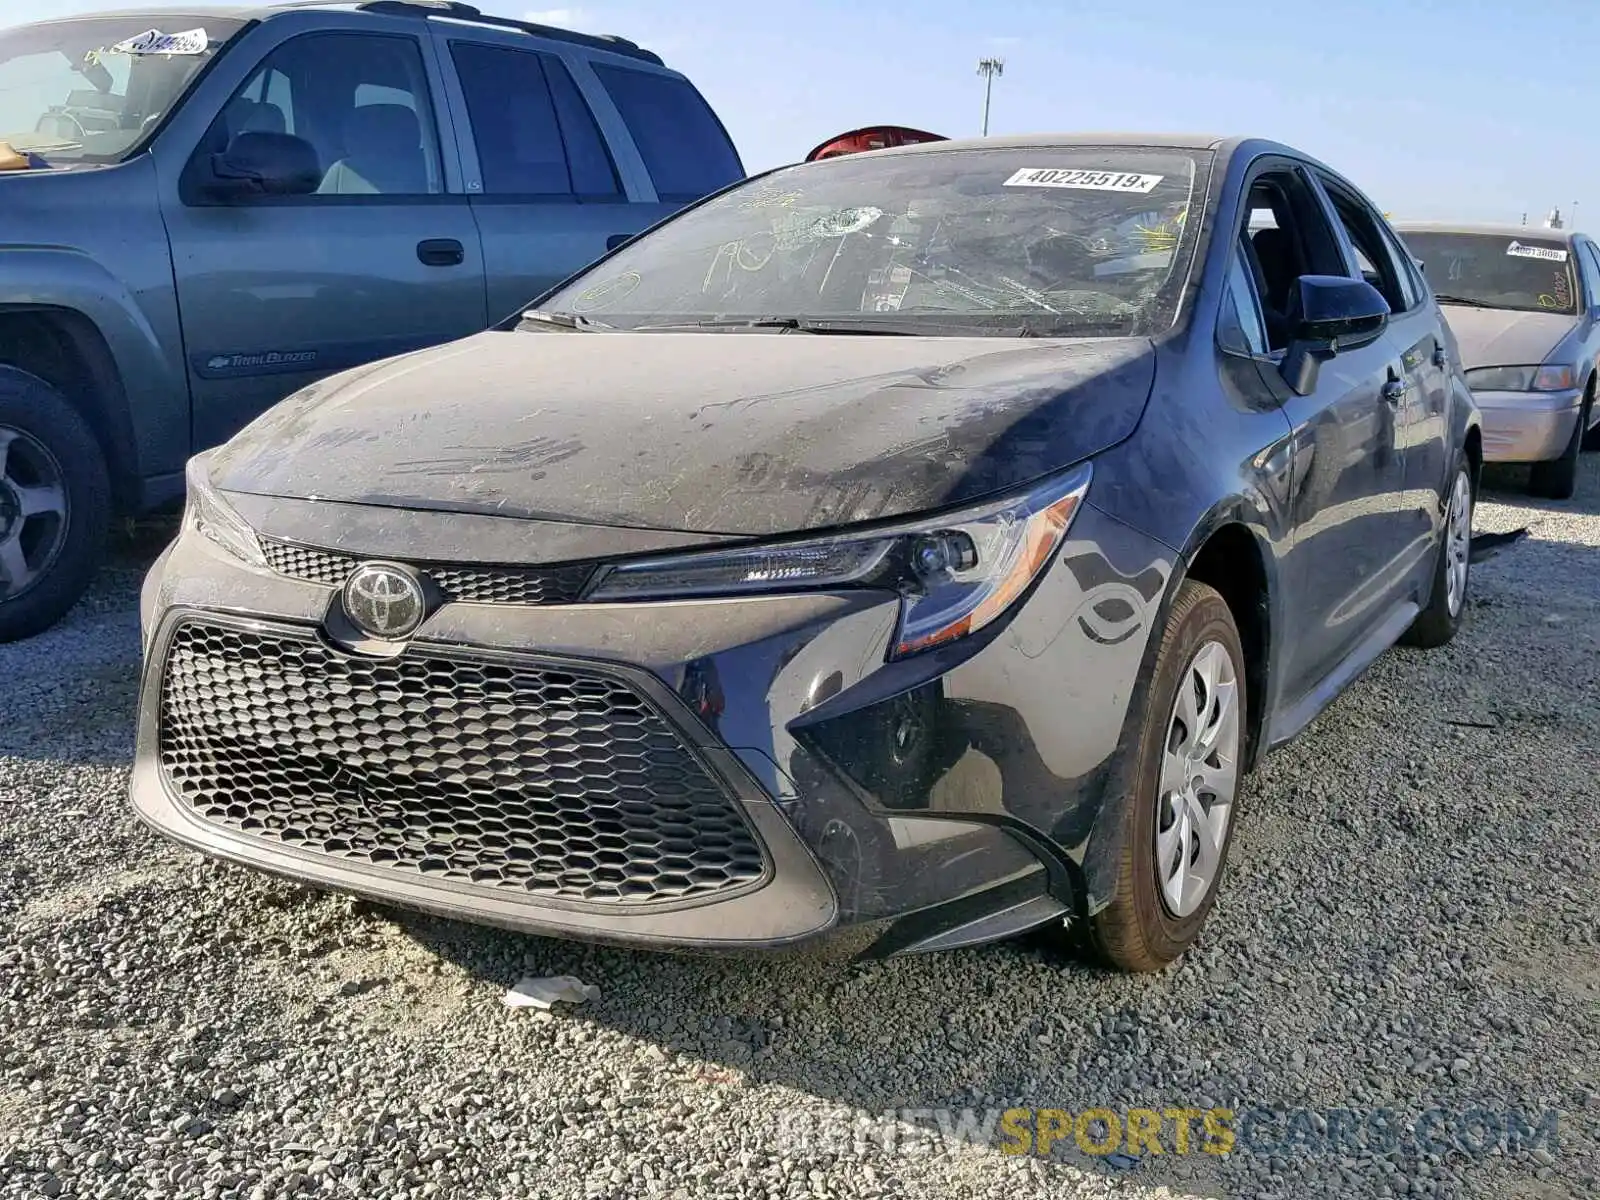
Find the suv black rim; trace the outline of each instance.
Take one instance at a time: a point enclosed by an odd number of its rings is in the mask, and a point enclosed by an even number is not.
[[[22,430],[0,425],[0,601],[13,600],[28,591],[48,573],[62,549],[68,527],[69,499],[59,460],[38,440]]]

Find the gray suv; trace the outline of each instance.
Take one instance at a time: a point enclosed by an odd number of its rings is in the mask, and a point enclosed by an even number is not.
[[[182,498],[187,457],[223,441],[274,402],[330,373],[478,332],[666,215],[745,175],[724,126],[692,84],[635,43],[487,16],[466,4],[378,0],[356,5],[298,3],[258,9],[180,9],[117,13],[38,23],[0,32],[0,597],[0,642],[30,635],[58,620],[92,578],[110,516],[162,508]]]

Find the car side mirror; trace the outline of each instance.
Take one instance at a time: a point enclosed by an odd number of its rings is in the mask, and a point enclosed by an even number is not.
[[[1341,276],[1305,275],[1296,280],[1289,316],[1293,332],[1281,369],[1285,381],[1299,395],[1308,395],[1314,390],[1321,363],[1334,357],[1341,351],[1368,345],[1384,333],[1391,311],[1382,294],[1368,282]]]
[[[235,135],[225,151],[210,156],[202,186],[207,193],[222,199],[237,199],[254,196],[313,194],[321,184],[323,173],[316,149],[309,141],[293,135],[251,130]]]

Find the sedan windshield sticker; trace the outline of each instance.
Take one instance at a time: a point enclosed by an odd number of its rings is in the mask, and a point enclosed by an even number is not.
[[[110,48],[110,53],[137,55],[168,54],[183,55],[200,55],[207,51],[209,44],[208,36],[203,27],[173,34],[165,34],[153,29],[118,43]]]
[[[1021,168],[1003,183],[1008,187],[1035,187],[1124,192],[1148,194],[1163,180],[1163,175],[1124,172],[1043,168]]]
[[[1510,256],[1540,259],[1555,262],[1567,262],[1568,252],[1563,249],[1526,245],[1514,239],[1508,247],[1506,253]]]

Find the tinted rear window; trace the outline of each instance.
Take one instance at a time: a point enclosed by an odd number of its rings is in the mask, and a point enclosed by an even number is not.
[[[629,129],[661,200],[683,202],[696,200],[745,175],[735,149],[712,110],[691,84],[683,78],[595,63],[594,69]]]
[[[614,197],[619,193],[616,177],[591,115],[560,62],[538,53],[456,41],[451,47],[472,124],[486,195],[531,197]]]

